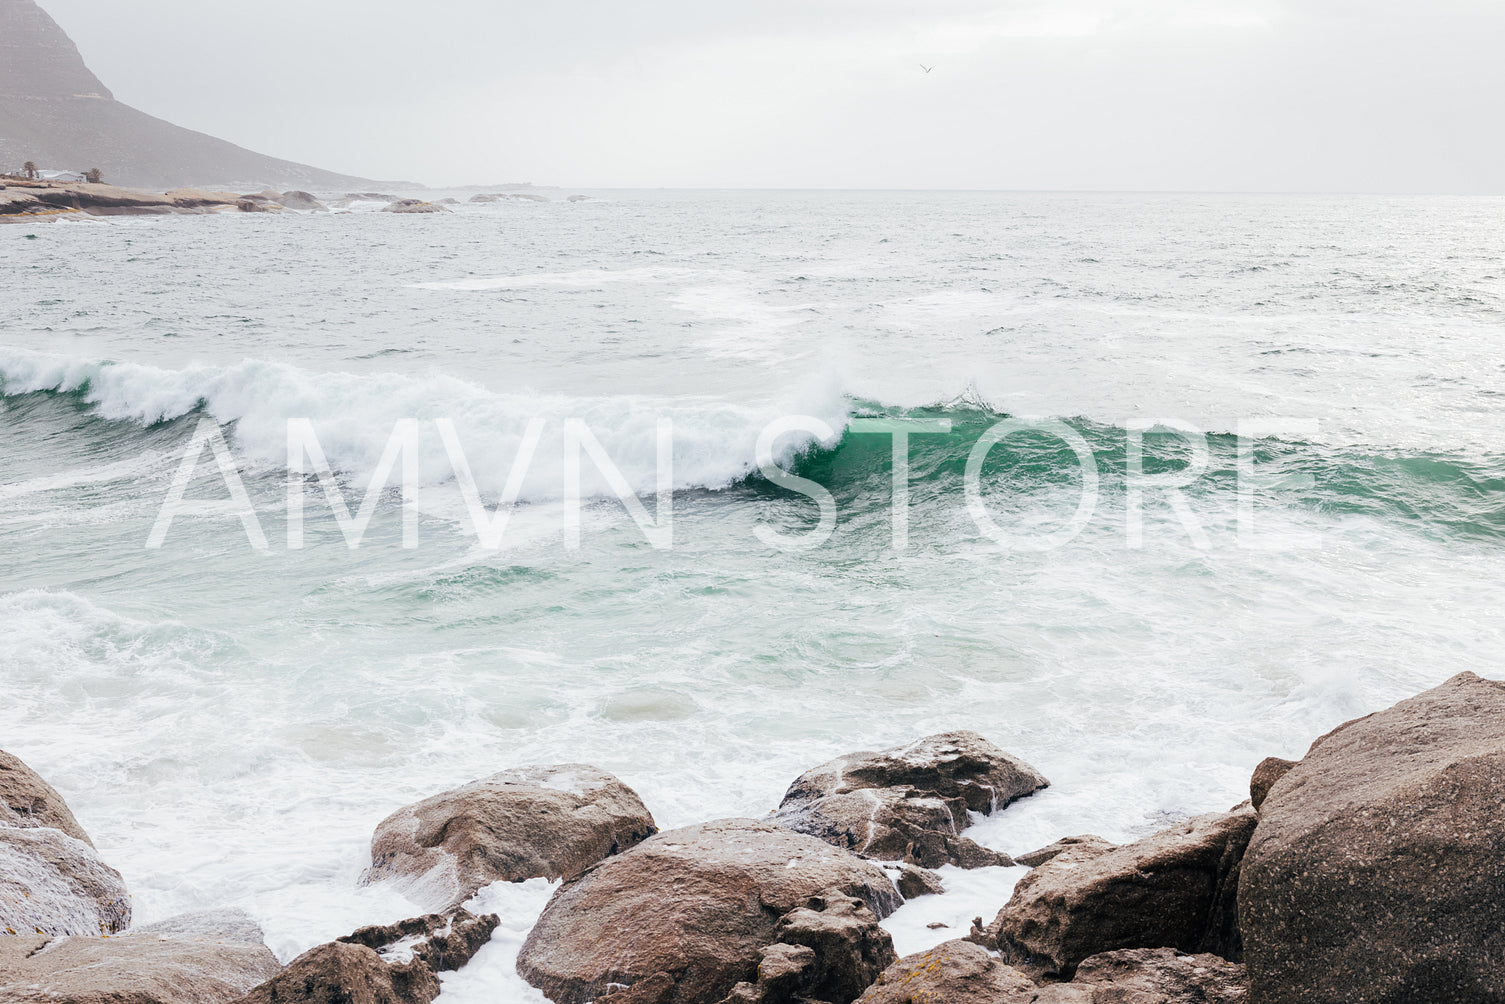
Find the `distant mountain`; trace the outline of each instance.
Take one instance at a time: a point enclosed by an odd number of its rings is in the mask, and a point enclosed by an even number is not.
[[[82,171],[98,166],[111,184],[158,189],[206,185],[271,186],[278,189],[344,189],[377,183],[259,154],[222,140],[168,123],[119,102],[85,64],[77,48],[60,26],[33,0],[0,0],[0,171],[15,172],[28,160],[43,168]]]

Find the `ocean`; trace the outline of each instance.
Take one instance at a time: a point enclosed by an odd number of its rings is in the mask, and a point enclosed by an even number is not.
[[[1498,678],[1505,649],[1505,199],[1091,194],[614,191],[578,201],[463,203],[448,215],[334,214],[135,218],[0,227],[0,743],[50,780],[131,888],[138,923],[220,905],[247,909],[283,960],[357,927],[417,912],[392,891],[357,886],[375,824],[398,806],[513,765],[580,761],[611,770],[639,792],[663,828],[772,811],[795,776],[835,755],[970,728],[1042,770],[1054,784],[967,831],[986,845],[1017,853],[1078,832],[1122,840],[1246,799],[1249,773],[1264,756],[1298,757],[1319,734],[1467,670]],[[444,1003],[544,1000],[510,972],[517,944],[550,891],[541,880],[482,894],[505,922],[494,944],[445,984]],[[946,871],[948,894],[913,901],[887,922],[902,954],[943,940],[1002,906],[1020,870]],[[192,505],[234,496],[245,500],[215,515]],[[517,500],[504,527],[488,512],[503,496]],[[909,435],[896,485],[894,431]],[[373,470],[391,474],[362,508]]]

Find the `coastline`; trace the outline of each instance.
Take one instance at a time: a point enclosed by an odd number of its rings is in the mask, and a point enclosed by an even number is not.
[[[180,188],[161,193],[111,185],[33,180],[8,176],[0,179],[0,223],[21,223],[41,220],[82,219],[101,217],[257,213],[262,214],[324,212],[332,208],[305,191],[277,192],[269,189],[251,193]],[[442,204],[375,193],[351,193],[333,203],[333,208],[355,201],[387,202],[384,212],[402,213],[447,211]]]
[[[661,833],[638,795],[614,776],[584,764],[514,768],[396,810],[375,831],[363,884],[389,884],[425,913],[397,923],[368,926],[281,963],[272,957],[253,918],[234,910],[209,911],[133,929],[123,878],[103,862],[59,793],[18,758],[0,753],[0,849],[11,862],[0,884],[0,992],[9,1000],[80,1004],[128,987],[151,1004],[292,1004],[347,1000],[426,1004],[444,994],[444,980],[495,941],[519,975],[557,1004],[913,1004],[1095,1004],[1146,999],[1168,1004],[1295,1004],[1302,1001],[1494,1000],[1501,976],[1486,963],[1501,937],[1493,923],[1505,832],[1497,819],[1505,745],[1505,683],[1463,672],[1438,687],[1320,736],[1300,762],[1268,758],[1252,772],[1249,802],[1183,821],[1127,845],[1079,834],[1015,856],[977,846],[960,831],[1049,785],[1040,773],[973,732],[947,732],[881,751],[851,753],[803,773],[765,819],[718,819]],[[950,884],[969,869],[1028,867],[993,920],[935,936],[936,945],[901,958],[885,922],[911,901],[963,892]],[[541,880],[558,884],[524,939],[517,917],[476,911],[510,899],[489,892]],[[487,992],[470,980],[463,1001]]]

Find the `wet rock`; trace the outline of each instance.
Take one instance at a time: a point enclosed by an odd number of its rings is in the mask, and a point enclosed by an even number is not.
[[[375,950],[389,963],[406,964],[416,960],[435,972],[457,970],[467,964],[490,939],[498,924],[496,915],[477,916],[463,909],[447,914],[431,914],[390,925],[367,926],[338,941],[364,946]]]
[[[56,829],[93,847],[91,839],[77,821],[61,795],[17,757],[0,750],[0,827],[39,827]]]
[[[261,195],[243,196],[236,201],[236,207],[240,212],[255,213],[282,213],[284,209],[280,203]]]
[[[895,883],[901,895],[907,900],[926,895],[942,894],[946,891],[940,875],[933,871],[908,864],[901,864],[899,868]]]
[[[430,1004],[443,989],[436,975],[425,966],[396,967],[388,965],[375,951],[364,946],[333,942],[315,948],[293,960],[286,969],[238,1000],[235,1004]]]
[[[282,205],[289,209],[301,212],[327,212],[329,208],[310,193],[302,191],[289,191],[281,194],[280,199]]]
[[[394,213],[417,214],[430,213],[446,213],[450,211],[444,206],[416,199],[404,199],[393,202],[385,207],[381,212]]]
[[[1108,850],[1116,846],[1103,838],[1095,835],[1081,835],[1063,838],[1047,846],[1014,857],[1014,863],[1034,868],[1044,864],[1070,849],[1082,847],[1098,850]]]
[[[1083,843],[1063,851],[1022,878],[991,930],[1006,960],[1033,976],[1068,979],[1082,960],[1099,953],[1126,948],[1174,948],[1188,952],[1210,950],[1236,958],[1240,949],[1235,903],[1239,863],[1258,818],[1252,808],[1246,805],[1232,812],[1199,816],[1132,844],[1108,848]]]
[[[222,909],[190,912],[151,924],[132,927],[129,932],[130,936],[182,937],[221,942],[264,945],[264,933],[257,922],[248,914],[238,909]]]
[[[444,916],[431,915],[391,925],[367,927],[334,942],[318,946],[294,960],[287,968],[240,999],[236,1004],[429,1004],[442,990],[437,973],[462,968],[488,940],[500,921],[493,915],[478,917],[462,910]]]
[[[858,1000],[859,1004],[995,1004],[1011,995],[1033,992],[1036,985],[1022,973],[1003,963],[985,948],[964,940],[952,940],[928,951],[908,956],[889,966]]]
[[[1099,954],[1082,962],[1072,983],[1037,988],[1004,998],[996,1004],[1242,1004],[1249,999],[1244,967],[1210,954],[1188,956],[1171,949],[1138,949]]]
[[[129,925],[131,910],[129,895],[119,873],[104,863],[91,845],[54,828],[0,827],[0,934],[42,934],[55,937],[73,935],[94,936],[117,933]]]
[[[501,200],[501,196],[492,194],[476,194],[470,198],[470,203],[493,203]]]
[[[555,879],[574,877],[602,859],[630,848],[658,831],[653,819],[635,792],[611,774],[583,764],[525,767],[502,772],[400,809],[380,824],[372,841],[372,863],[362,882],[395,881],[404,894],[431,909],[444,910],[464,902],[479,889],[498,880],[517,881],[540,877]]]
[[[878,752],[853,753],[813,769],[794,781],[773,818],[775,822],[869,857],[886,860],[904,860],[930,869],[948,863],[967,868],[1014,864],[1007,855],[991,851],[960,834],[969,823],[969,812],[989,814],[1049,784],[1037,770],[997,748],[975,733],[962,731],[928,737],[915,743]]]
[[[816,954],[813,949],[803,946],[778,943],[762,949],[755,983],[738,983],[721,1004],[787,1004],[797,999],[809,973],[816,966]]]
[[[788,1004],[816,1000],[833,1004],[850,1004],[897,958],[890,936],[879,926],[878,919],[862,901],[833,890],[812,899],[806,906],[787,913],[779,922],[777,930],[778,943],[762,948],[755,983],[739,982],[725,1000],[726,1004]]]
[[[1268,791],[1244,864],[1239,896],[1252,998],[1261,1003],[1505,1001],[1505,811],[1505,684],[1464,672],[1434,689],[1376,714],[1347,723],[1315,742],[1307,755]]]
[[[666,1004],[713,1004],[727,997],[739,983],[755,984],[764,949],[781,941],[794,928],[779,926],[788,913],[811,908],[812,899],[834,900],[838,896],[861,901],[877,920],[892,912],[901,901],[886,873],[876,865],[823,842],[762,821],[732,818],[659,834],[563,885],[546,908],[519,955],[518,972],[558,1004],[581,1004],[604,996],[614,983],[628,989],[667,973],[674,985],[658,996]]]
[[[1274,785],[1289,772],[1296,762],[1274,757],[1270,757],[1261,762],[1256,768],[1251,778],[1250,785],[1251,803],[1257,811],[1261,807]]]
[[[221,914],[217,922],[206,922],[206,915],[177,918],[118,937],[28,938],[25,952],[0,953],[0,1000],[17,1004],[227,1004],[278,973],[282,967],[261,940],[259,929],[243,915]],[[219,939],[227,924],[233,937]]]
[[[778,924],[777,937],[781,943],[812,949],[814,957],[804,969],[804,978],[798,990],[801,997],[839,1004],[847,1004],[858,997],[890,965],[898,960],[889,934],[879,926],[879,919],[862,900],[832,888],[813,898],[805,906],[785,914]]]

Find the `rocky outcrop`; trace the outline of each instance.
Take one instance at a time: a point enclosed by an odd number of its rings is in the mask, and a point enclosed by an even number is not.
[[[280,197],[281,204],[288,209],[300,212],[328,212],[328,207],[308,192],[294,190],[282,193]]]
[[[1099,953],[1126,948],[1173,948],[1188,952],[1211,950],[1236,960],[1240,950],[1236,905],[1239,864],[1257,820],[1252,807],[1244,806],[1232,812],[1200,816],[1134,843],[1105,850],[1093,844],[1081,844],[1063,851],[1024,877],[990,929],[1006,960],[1034,976],[1068,979],[1082,960]]]
[[[588,765],[568,764],[553,766],[532,766],[506,771],[399,809],[380,824],[372,841],[372,863],[362,882],[394,881],[406,895],[429,908],[443,910],[465,901],[481,888],[495,881],[572,878],[602,859],[632,847],[658,831],[652,817],[636,793],[613,775]]]
[[[1083,848],[1095,851],[1104,851],[1112,849],[1115,845],[1103,838],[1095,835],[1081,835],[1062,838],[1044,847],[1014,857],[1014,863],[1034,868],[1044,864],[1068,850]]]
[[[0,827],[0,934],[41,934],[54,937],[74,935],[94,936],[117,933],[129,925],[131,910],[129,895],[119,873],[104,863],[91,845],[54,828]]]
[[[39,827],[56,829],[92,847],[92,841],[77,821],[61,795],[17,757],[0,750],[0,827]]]
[[[880,920],[902,902],[890,880],[879,866],[818,840],[762,821],[732,818],[663,833],[605,861],[560,888],[541,915],[518,957],[518,972],[558,1004],[582,1004],[602,997],[616,984],[637,998],[653,993],[656,1004],[713,1004],[727,997],[739,983],[756,984],[763,951],[792,930],[780,923],[792,912],[809,909],[815,898],[830,903],[841,897],[859,900]]]
[[[477,917],[463,910],[442,916],[432,915],[391,925],[364,928],[347,937],[317,947],[294,959],[285,970],[239,999],[236,1004],[428,1004],[438,996],[442,988],[436,973],[461,969],[488,940],[500,921],[493,915]]]
[[[494,915],[478,916],[462,909],[446,914],[431,914],[390,925],[367,926],[338,941],[363,946],[376,951],[388,962],[403,965],[418,962],[435,972],[455,970],[464,966],[488,941],[498,925],[498,918]]]
[[[989,950],[964,940],[953,940],[928,951],[905,957],[888,967],[877,980],[858,1000],[858,1004],[995,1004],[1016,994],[1027,994],[1036,991],[1036,985],[1021,972],[1001,962]]]
[[[1170,949],[1133,949],[1100,954],[1081,962],[1073,982],[1043,987],[994,1000],[989,1004],[1244,1004],[1249,998],[1244,967],[1210,954],[1187,956]]]
[[[241,212],[254,213],[282,213],[284,209],[279,202],[270,200],[263,196],[247,196],[237,200],[236,206]]]
[[[228,212],[283,212],[291,200],[296,205],[306,205],[302,201],[273,193],[238,194],[229,192],[213,192],[194,189],[175,189],[162,194],[101,184],[44,182],[25,182],[0,186],[0,222],[24,222],[39,217],[198,214]]]
[[[737,983],[723,1004],[790,1004],[814,1000],[836,1004],[847,1004],[859,996],[897,958],[890,936],[879,925],[878,919],[863,901],[833,889],[808,901],[806,906],[789,912],[779,921],[776,932],[778,942],[762,949],[755,983]]]
[[[21,951],[0,954],[0,999],[10,1004],[227,1004],[276,974],[282,967],[262,941],[261,932],[249,918],[239,914],[200,914],[174,919],[114,937],[29,938]]]
[[[971,812],[989,814],[1048,785],[1048,781],[1031,766],[1003,752],[976,733],[962,731],[933,736],[885,751],[848,754],[805,773],[792,784],[772,818],[779,824],[873,858],[908,861],[931,869],[947,863],[970,867],[1013,864],[1009,856],[992,851],[961,835]]]
[[[445,206],[416,199],[402,199],[387,205],[381,212],[411,214],[445,213],[450,212]]]
[[[316,947],[293,960],[281,973],[240,998],[235,1004],[429,1004],[443,989],[435,974],[424,966],[402,968],[390,966],[377,952],[365,946],[334,942]]]
[[[1295,762],[1270,756],[1259,764],[1251,777],[1250,786],[1251,803],[1256,810],[1262,806],[1271,788],[1295,766]]]
[[[1464,672],[1434,689],[1377,714],[1349,722],[1325,736],[1268,791],[1244,865],[1239,898],[1252,996],[1262,1004],[1396,1004],[1425,1001],[1505,1001],[1505,811],[1505,684]]]
[[[897,868],[895,883],[902,897],[907,900],[927,895],[941,894],[945,892],[943,880],[937,872],[902,862]]]

